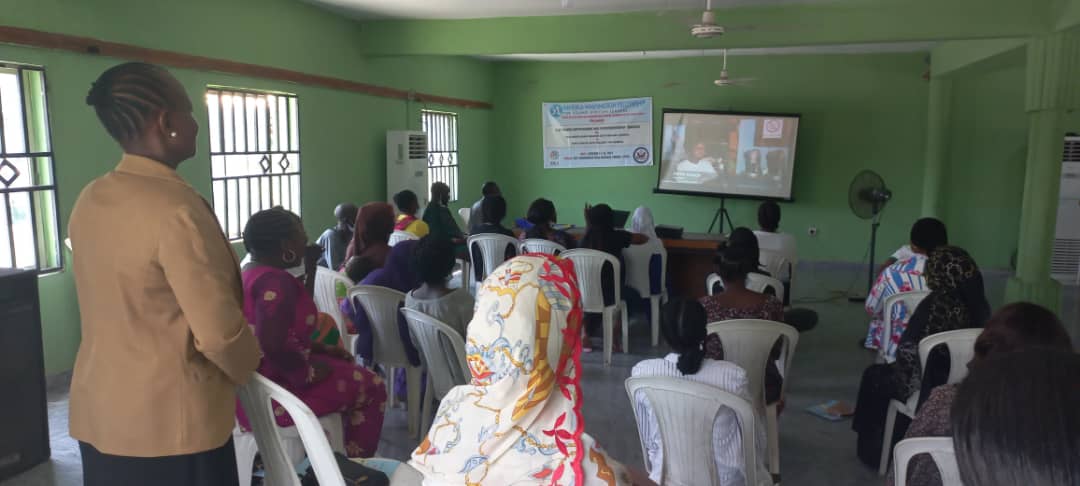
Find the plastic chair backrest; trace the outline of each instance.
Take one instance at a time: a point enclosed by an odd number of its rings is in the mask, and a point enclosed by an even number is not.
[[[746,280],[746,286],[749,290],[760,293],[768,293],[767,290],[771,288],[777,299],[783,302],[785,290],[782,282],[775,278],[757,273],[748,273]]]
[[[552,255],[559,255],[568,250],[560,244],[544,239],[531,238],[523,241],[520,245],[520,250],[519,254],[532,253],[540,253]]]
[[[419,238],[412,233],[405,231],[396,230],[392,232],[388,241],[388,245],[392,247],[393,246],[402,241],[413,240],[418,240]]]
[[[404,308],[400,310],[407,320],[411,336],[418,346],[434,390],[436,399],[442,399],[451,388],[469,383],[472,377],[465,358],[465,346],[463,337],[455,330],[448,325],[422,312],[412,309]]]
[[[744,463],[746,485],[757,485],[757,463],[755,443],[755,412],[752,404],[745,399],[716,387],[681,378],[641,377],[631,377],[626,380],[625,384],[631,403],[637,403],[636,396],[638,392],[643,392],[657,421],[663,450],[663,460],[660,484],[682,486],[721,485],[716,466],[712,426],[717,416],[724,407],[731,409],[737,415]],[[646,417],[637,416],[638,407],[634,406],[635,415],[640,432],[642,420]],[[643,456],[648,456],[642,440]]]
[[[760,250],[759,261],[768,273],[779,280],[784,281],[784,280],[791,281],[793,272],[793,265],[787,257],[777,252],[766,250]]]
[[[325,486],[344,486],[345,482],[337,465],[332,448],[318,419],[308,406],[292,393],[256,372],[248,383],[238,388],[238,397],[250,421],[255,439],[266,470],[265,486],[301,486],[300,482],[293,466],[286,454],[272,408],[272,400],[287,412],[292,419],[319,483]]]
[[[907,471],[910,460],[916,455],[925,453],[930,455],[940,471],[943,486],[963,486],[960,476],[954,449],[953,440],[949,437],[920,437],[905,439],[896,444],[893,451],[894,457],[894,464],[895,486],[907,486]]]
[[[718,292],[722,292],[724,287],[722,280],[717,273],[712,273],[707,276],[706,281],[707,294],[711,296]]]
[[[886,297],[883,303],[883,320],[882,318],[883,329],[882,336],[892,336],[892,319],[895,313],[904,311],[909,319],[922,300],[931,293],[928,291],[907,291],[896,293]],[[879,356],[884,358],[888,350],[886,346],[879,346]],[[902,303],[904,307],[901,309],[896,306]]]
[[[608,283],[614,290],[614,297],[613,306],[621,301],[621,266],[617,258],[605,252],[589,249],[574,249],[563,253],[562,257],[572,261],[578,281],[582,305],[584,312],[602,312],[605,308],[602,275],[602,270],[605,263],[609,263],[613,270],[612,274],[615,281]]]
[[[464,227],[468,227],[471,215],[471,208],[467,207],[463,207],[458,210],[458,214],[461,219]]]
[[[349,301],[354,306],[354,311],[358,313],[362,310],[367,316],[371,326],[373,341],[373,360],[378,363],[394,367],[406,367],[411,366],[401,340],[398,324],[399,309],[404,302],[405,294],[396,290],[379,286],[365,285],[357,285],[350,289],[348,295]],[[358,302],[362,309],[355,309]]]
[[[474,248],[479,250],[482,262],[473,261],[475,282],[481,282],[500,265],[506,261],[507,248],[513,248],[515,254],[518,249],[519,241],[512,237],[501,234],[486,233],[469,236],[468,241],[469,257],[475,255]]]
[[[946,345],[950,359],[950,370],[947,384],[959,383],[968,375],[968,365],[974,354],[974,342],[983,330],[979,328],[973,328],[942,332],[926,337],[920,341],[918,351],[922,370],[925,370],[930,352],[935,347],[942,344]]]
[[[345,338],[347,331],[346,318],[341,312],[337,295],[337,283],[344,284],[346,290],[355,284],[346,276],[341,273],[319,266],[316,270],[316,277],[314,292],[314,298],[318,311],[330,315],[335,321],[341,337]]]
[[[724,360],[737,364],[747,372],[750,384],[750,392],[758,408],[763,409],[765,404],[764,389],[765,372],[771,350],[778,338],[785,338],[785,352],[781,353],[782,364],[779,369],[785,378],[784,388],[788,381],[790,365],[799,339],[799,333],[795,328],[783,323],[764,320],[741,319],[709,323],[706,330],[710,334],[717,334],[721,341],[724,354]]]
[[[623,260],[626,266],[623,270],[626,274],[626,285],[634,289],[644,298],[654,295],[661,295],[665,289],[667,253],[663,246],[658,246],[657,250],[651,253],[636,252],[634,246],[623,250]],[[646,267],[648,271],[633,270],[639,265]]]

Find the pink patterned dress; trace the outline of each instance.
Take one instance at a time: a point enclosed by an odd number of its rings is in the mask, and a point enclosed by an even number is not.
[[[349,457],[371,457],[375,453],[380,437],[385,410],[386,392],[382,379],[373,372],[348,361],[336,357],[312,353],[312,335],[320,318],[314,302],[298,279],[281,269],[262,266],[249,269],[242,274],[245,300],[244,314],[253,328],[264,354],[257,371],[296,395],[318,416],[342,413],[346,451]],[[278,426],[290,426],[294,423],[284,410],[276,406],[274,410]],[[251,428],[238,402],[237,413],[242,427],[246,430]],[[329,367],[329,374],[318,380],[317,368]]]

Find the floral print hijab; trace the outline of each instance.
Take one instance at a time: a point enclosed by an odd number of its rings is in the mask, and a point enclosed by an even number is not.
[[[487,278],[479,292],[474,317],[467,329],[466,352],[472,383],[452,389],[442,401],[431,430],[413,454],[410,464],[424,474],[424,486],[459,485],[630,485],[630,480],[622,465],[610,459],[584,431],[580,380],[581,328],[582,311],[576,278],[571,261],[544,255],[517,256],[499,267]]]

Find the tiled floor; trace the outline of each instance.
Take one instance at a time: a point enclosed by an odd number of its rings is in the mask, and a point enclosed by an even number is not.
[[[882,483],[874,472],[860,465],[854,455],[855,436],[850,430],[850,421],[828,422],[805,413],[804,408],[831,399],[854,400],[861,372],[872,359],[871,353],[856,346],[865,333],[865,319],[861,305],[847,302],[845,291],[863,280],[855,267],[823,265],[802,265],[795,288],[796,306],[813,309],[820,314],[817,329],[801,334],[788,387],[787,410],[781,417],[781,441],[782,475],[788,485],[811,486],[875,485]],[[583,357],[586,431],[594,436],[612,456],[627,464],[642,468],[642,457],[632,413],[623,385],[633,364],[642,358],[662,355],[664,350],[648,348],[645,324],[635,321],[633,355],[616,355],[612,368],[602,367],[598,352]],[[67,435],[67,383],[62,375],[53,379],[50,386],[49,409],[52,438],[52,461],[2,484],[6,486],[81,485],[80,461],[76,443]],[[388,415],[379,452],[381,456],[406,459],[416,441],[407,437],[403,410],[391,410]],[[1080,337],[1076,287],[1066,288],[1062,316],[1074,338]],[[996,307],[1001,301],[1004,289],[1004,274],[987,272],[988,297]]]

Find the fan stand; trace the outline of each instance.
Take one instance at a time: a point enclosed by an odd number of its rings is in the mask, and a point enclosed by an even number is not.
[[[716,211],[712,219],[709,227],[706,233],[712,233],[714,227],[719,220],[719,232],[724,235],[724,226],[725,222],[731,230],[735,230],[729,214],[725,207],[726,198],[721,198],[721,206]]]
[[[881,214],[881,204],[874,201],[872,210],[873,214],[871,228],[871,234],[869,254],[868,273],[868,283],[866,297],[850,297],[849,302],[865,302],[871,293],[873,286],[875,274],[875,266],[876,236],[880,224]]]

